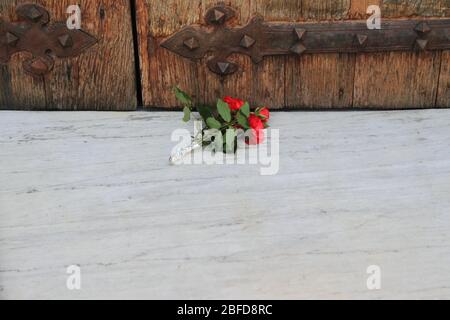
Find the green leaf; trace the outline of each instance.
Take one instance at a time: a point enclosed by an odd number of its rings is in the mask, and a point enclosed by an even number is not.
[[[206,119],[206,124],[207,124],[209,128],[216,129],[220,129],[222,126],[220,122],[215,119],[211,117],[210,117]]]
[[[210,109],[210,107],[204,105],[200,105],[196,107],[196,108],[200,115],[206,123],[206,121],[207,119],[211,117],[212,117],[212,113]]]
[[[177,87],[174,88],[176,99],[185,106],[191,106],[192,104],[192,99],[188,94]]]
[[[239,125],[245,129],[249,129],[249,125],[247,117],[240,113],[238,113],[237,116],[237,120]]]
[[[247,102],[241,107],[240,111],[244,116],[248,118],[250,115],[250,106],[248,102]]]
[[[191,111],[189,107],[186,107],[183,109],[184,115],[183,121],[185,122],[189,122],[191,118]]]
[[[225,122],[230,122],[231,120],[231,111],[229,105],[222,100],[220,98],[217,103],[217,109],[219,113],[223,120],[227,121]]]

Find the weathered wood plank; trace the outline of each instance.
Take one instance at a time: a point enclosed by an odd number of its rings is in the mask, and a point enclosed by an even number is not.
[[[441,55],[441,66],[439,84],[437,100],[436,107],[446,108],[450,108],[450,51],[444,51]]]
[[[353,85],[355,58],[353,54],[318,54],[316,55],[305,55],[301,58],[289,57],[287,61],[288,66],[286,80],[286,105],[290,107],[309,108],[350,108],[352,104]]]
[[[417,0],[413,1],[409,0],[351,0],[351,8],[349,16],[350,18],[361,19],[367,16],[366,12],[369,5],[379,5],[382,13],[382,18],[410,17],[421,16],[433,16],[437,17],[442,16],[450,16],[450,1],[446,0]]]
[[[368,7],[372,5],[378,5],[381,9],[382,1],[384,0],[352,0],[350,9],[348,17],[350,19],[365,19],[370,16],[367,12]]]
[[[250,101],[252,105],[266,104],[273,108],[278,108],[286,105],[285,91],[286,57],[269,57],[256,66],[245,56],[232,57],[241,67],[240,71],[231,77],[222,78],[209,72],[205,66],[206,58],[199,62],[196,70],[190,61],[165,52],[159,47],[160,37],[166,37],[179,30],[185,25],[195,23],[201,23],[206,10],[218,2],[213,0],[202,0],[199,11],[197,2],[186,7],[186,1],[172,0],[168,5],[162,6],[156,2],[147,2],[139,5],[138,14],[143,21],[139,22],[144,95],[144,104],[148,106],[177,106],[170,89],[175,84],[179,84],[186,90],[196,95],[201,102],[213,103],[217,97],[228,95],[238,96]],[[325,20],[328,16],[344,18],[348,10],[350,1],[344,0],[336,5],[334,1],[328,1],[319,5],[315,2],[302,0],[291,1],[235,0],[226,3],[237,9],[238,15],[235,23],[241,25],[247,23],[251,17],[257,14],[262,15],[266,21],[296,21],[321,15]],[[150,54],[145,53],[147,33],[152,35],[154,44],[150,50]],[[180,69],[185,72],[180,74]]]
[[[260,64],[253,64],[252,69],[252,97],[251,101],[253,106],[266,106],[273,109],[285,107],[285,89],[286,57],[281,56],[275,57],[266,57]],[[298,18],[298,15],[301,11],[301,0],[288,1],[270,0],[256,0],[257,14],[261,15],[266,21],[293,21]]]
[[[413,0],[415,1],[407,0],[383,0],[382,7],[382,13],[384,17],[401,17],[424,16],[450,16],[450,0]]]
[[[45,86],[43,77],[30,77],[25,75],[22,66],[22,61],[26,58],[26,54],[20,53],[11,58],[9,64],[5,65],[0,65],[0,89],[2,92],[0,95],[0,109],[19,109],[22,107],[30,107],[45,108],[46,104]]]
[[[242,55],[234,55],[231,59],[238,63],[240,67],[238,73],[230,77],[223,78],[209,72],[206,66],[206,58],[199,66],[201,71],[205,76],[205,84],[203,92],[206,98],[204,102],[212,103],[219,97],[227,95],[235,96],[248,101],[254,107],[264,105],[273,108],[279,108],[284,106],[285,102],[284,82],[285,72],[285,57],[266,57],[260,64],[254,64],[249,57]],[[236,9],[238,16],[235,23],[241,25],[245,25],[254,16],[258,14],[268,21],[275,20],[286,19],[295,9],[296,0],[288,4],[278,1],[257,0],[255,1],[235,0],[227,3]],[[213,0],[203,0],[202,5],[203,13],[217,2]]]
[[[384,59],[377,55],[334,54],[328,54],[300,57],[267,57],[258,65],[253,64],[247,56],[237,55],[231,58],[240,65],[241,69],[233,76],[222,78],[210,72],[206,66],[207,57],[196,63],[177,56],[159,47],[162,38],[172,35],[188,24],[203,23],[203,16],[206,10],[218,2],[214,0],[172,0],[164,2],[146,0],[138,2],[138,22],[140,38],[144,103],[148,107],[155,106],[172,107],[178,105],[171,91],[172,85],[179,85],[196,96],[200,102],[214,103],[216,98],[225,95],[238,96],[249,101],[254,105],[266,104],[273,108],[285,107],[318,108],[342,108],[378,106],[384,101],[379,95],[367,96],[368,88],[359,87],[365,82],[373,81],[378,83],[377,92],[390,92],[388,88],[383,88],[384,71],[374,74],[373,68],[385,68],[388,75],[392,73],[406,82],[398,84],[400,89],[390,94],[397,96],[386,103],[385,108],[396,108],[393,101],[403,108],[418,103],[417,107],[433,106],[432,97],[437,91],[437,78],[436,67],[439,63],[439,53],[430,54],[421,60],[421,65],[432,67],[431,73],[425,76],[427,84],[416,83],[421,92],[410,94],[410,74],[417,78],[424,72],[401,60],[414,61],[415,53],[388,53]],[[438,1],[434,3],[427,1],[417,1],[413,3],[402,1],[364,0],[342,0],[338,1],[326,0],[298,0],[292,1],[270,0],[232,0],[225,3],[237,9],[238,17],[234,20],[234,24],[243,25],[253,16],[257,14],[262,15],[266,21],[305,21],[356,19],[363,19],[367,17],[366,8],[373,3],[381,6],[384,17],[395,17],[403,15],[442,15],[448,9],[448,1]],[[374,66],[366,72],[380,79],[364,80],[360,74],[357,79],[360,83],[354,84],[355,73],[361,72],[367,64]],[[374,99],[371,101],[353,101],[354,90],[359,99]],[[390,62],[389,66],[385,64],[387,58]]]
[[[200,76],[200,88],[199,97],[202,102],[209,104],[215,104],[217,97],[230,96],[238,97],[253,104],[255,103],[254,98],[252,80],[257,75],[252,68],[253,63],[251,62],[249,57],[242,55],[234,55],[229,58],[240,66],[239,72],[230,77],[221,77],[210,72],[206,65],[208,57],[201,60],[198,65],[198,71]],[[237,25],[245,25],[258,10],[254,1],[242,0],[234,0],[226,3],[236,10],[237,16],[233,23]],[[208,9],[217,4],[216,0],[203,0],[201,6],[201,15],[202,19]]]
[[[46,78],[46,88],[51,97],[48,106],[61,109],[132,110],[137,107],[136,83],[134,59],[134,51],[130,2],[126,0],[114,1],[110,0],[100,2],[85,0],[79,2],[83,16],[83,25],[94,34],[98,35],[99,44],[82,56],[71,59],[58,61],[54,73],[49,74]],[[54,18],[61,20],[66,19],[65,10],[73,1],[69,0],[53,0],[50,5],[58,15]]]
[[[79,56],[65,59],[56,59],[54,68],[52,72],[42,77],[32,77],[24,73],[21,65],[23,58],[14,57],[7,65],[0,69],[1,77],[9,81],[5,85],[10,92],[8,99],[1,98],[0,103],[1,108],[32,109],[85,110],[134,110],[137,104],[131,17],[130,2],[126,0],[105,0],[100,3],[87,0],[81,0],[76,2],[81,7],[82,17],[82,28],[100,40],[98,43]],[[50,11],[52,22],[67,20],[66,8],[74,2],[69,0],[43,0],[38,2]],[[14,19],[14,11],[17,4],[30,2],[26,0],[0,0],[0,11],[10,20]]]
[[[162,39],[181,29],[185,25],[200,23],[201,10],[200,7],[201,1],[171,0],[164,1],[146,0],[136,2],[137,8],[137,18],[141,68],[142,85],[143,93],[143,102],[145,106],[156,107],[166,107],[177,106],[177,102],[174,97],[172,91],[173,86],[178,85],[195,96],[199,94],[199,82],[196,63],[179,57],[160,47]]]
[[[351,7],[351,0],[320,0],[322,1],[314,0],[302,0],[302,18],[308,20],[341,20],[347,18]]]
[[[199,63],[198,68],[200,90],[199,97],[200,101],[207,104],[216,104],[217,98],[227,96],[239,97],[241,99],[248,101],[253,105],[255,96],[254,97],[252,90],[253,85],[252,80],[254,76],[253,64],[250,60],[250,58],[242,55],[234,55],[229,58],[240,66],[240,68],[232,77],[220,77],[215,74],[210,72],[206,65],[206,59],[203,59],[201,63]]]
[[[354,108],[380,108],[385,109],[408,108],[421,108],[434,107],[439,74],[440,52],[428,53],[396,52],[389,53],[369,54],[358,54],[356,59],[354,93]],[[406,15],[402,8],[408,8],[412,15],[424,14],[424,8],[433,8],[431,4],[426,1],[389,1],[383,0],[381,4],[383,17],[392,18],[401,15]],[[354,0],[352,4],[352,16],[365,16],[367,1]],[[440,10],[435,11],[427,10],[429,14],[436,14]],[[442,8],[437,2],[434,8]]]
[[[25,75],[22,66],[22,61],[28,56],[24,53],[18,53],[12,57],[9,63],[5,65],[0,65],[0,90],[2,91],[0,94],[0,109],[8,109],[19,108],[24,106],[44,108],[46,104],[45,86],[43,77],[30,77]],[[25,3],[28,1],[20,0],[0,0],[0,17],[10,21],[15,19],[15,7],[19,4]]]
[[[440,53],[423,52],[411,53],[406,52],[398,53],[391,52],[367,55],[362,54],[357,56],[355,77],[354,100],[354,107],[361,108],[397,109],[406,108],[431,108],[435,106],[440,64]]]
[[[340,108],[350,108],[352,105],[352,99],[354,68],[354,55],[348,54],[322,54],[318,55],[305,55],[301,57],[289,56],[286,60],[286,106],[297,108],[329,108],[333,107]],[[306,19],[324,20],[331,19],[345,19],[351,7],[351,2],[346,0],[336,1],[317,1],[303,0],[302,5],[302,17]]]

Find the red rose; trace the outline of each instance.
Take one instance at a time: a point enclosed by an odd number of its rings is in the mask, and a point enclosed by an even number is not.
[[[246,141],[246,143],[250,145],[254,145],[261,144],[264,140],[264,130],[263,132],[264,126],[263,121],[257,116],[255,114],[251,114],[248,120],[249,124],[251,128],[251,132],[250,135]]]
[[[223,100],[225,102],[229,105],[230,109],[234,111],[240,110],[240,109],[245,103],[245,102],[239,99],[236,99],[229,96],[225,96]]]
[[[270,112],[268,108],[265,107],[259,111],[259,113],[263,118],[264,116],[263,122],[267,122],[270,118]]]
[[[251,114],[248,119],[249,124],[252,129],[259,130],[264,129],[264,125],[262,119],[255,115],[256,114]]]

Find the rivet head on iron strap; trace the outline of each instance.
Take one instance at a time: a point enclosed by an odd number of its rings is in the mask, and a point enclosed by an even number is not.
[[[240,43],[240,46],[247,49],[253,46],[254,45],[256,41],[251,37],[245,34]]]
[[[364,46],[366,45],[368,40],[368,36],[364,34],[360,34],[356,35],[356,37],[357,41],[360,46]]]
[[[295,27],[294,32],[298,40],[302,40],[305,34],[306,34],[306,30],[301,28],[296,28]]]
[[[58,37],[58,41],[63,48],[69,48],[73,46],[73,41],[72,37],[68,34],[65,34]]]
[[[428,41],[428,40],[421,39],[418,39],[417,38],[416,43],[421,50],[425,50],[427,49]]]
[[[34,6],[31,6],[26,13],[26,16],[31,20],[35,22],[40,21],[38,20],[42,17],[42,13]]]
[[[199,43],[197,39],[193,37],[190,38],[184,41],[184,46],[185,46],[191,50],[195,50],[195,49],[199,48]]]
[[[307,49],[303,44],[299,43],[298,43],[294,45],[290,48],[290,51],[298,55],[300,55],[304,53]]]
[[[7,32],[6,37],[6,41],[8,45],[13,47],[16,46],[19,40],[19,38],[15,35],[9,32]]]
[[[421,22],[416,26],[414,30],[419,33],[421,34],[425,34],[431,32],[432,29],[430,27],[426,22]]]

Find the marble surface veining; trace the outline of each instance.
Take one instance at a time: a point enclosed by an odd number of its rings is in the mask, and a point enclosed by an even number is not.
[[[169,140],[173,129],[181,126],[180,113],[0,112],[0,299],[120,299],[339,299],[450,298],[450,110],[428,110],[424,111],[368,112],[273,113],[272,127],[280,129],[280,172],[274,176],[261,176],[259,165],[168,166],[168,155],[175,144]],[[68,290],[66,268],[71,265],[80,265],[82,278],[82,290]],[[366,270],[371,264],[381,267],[381,290],[368,290]]]

